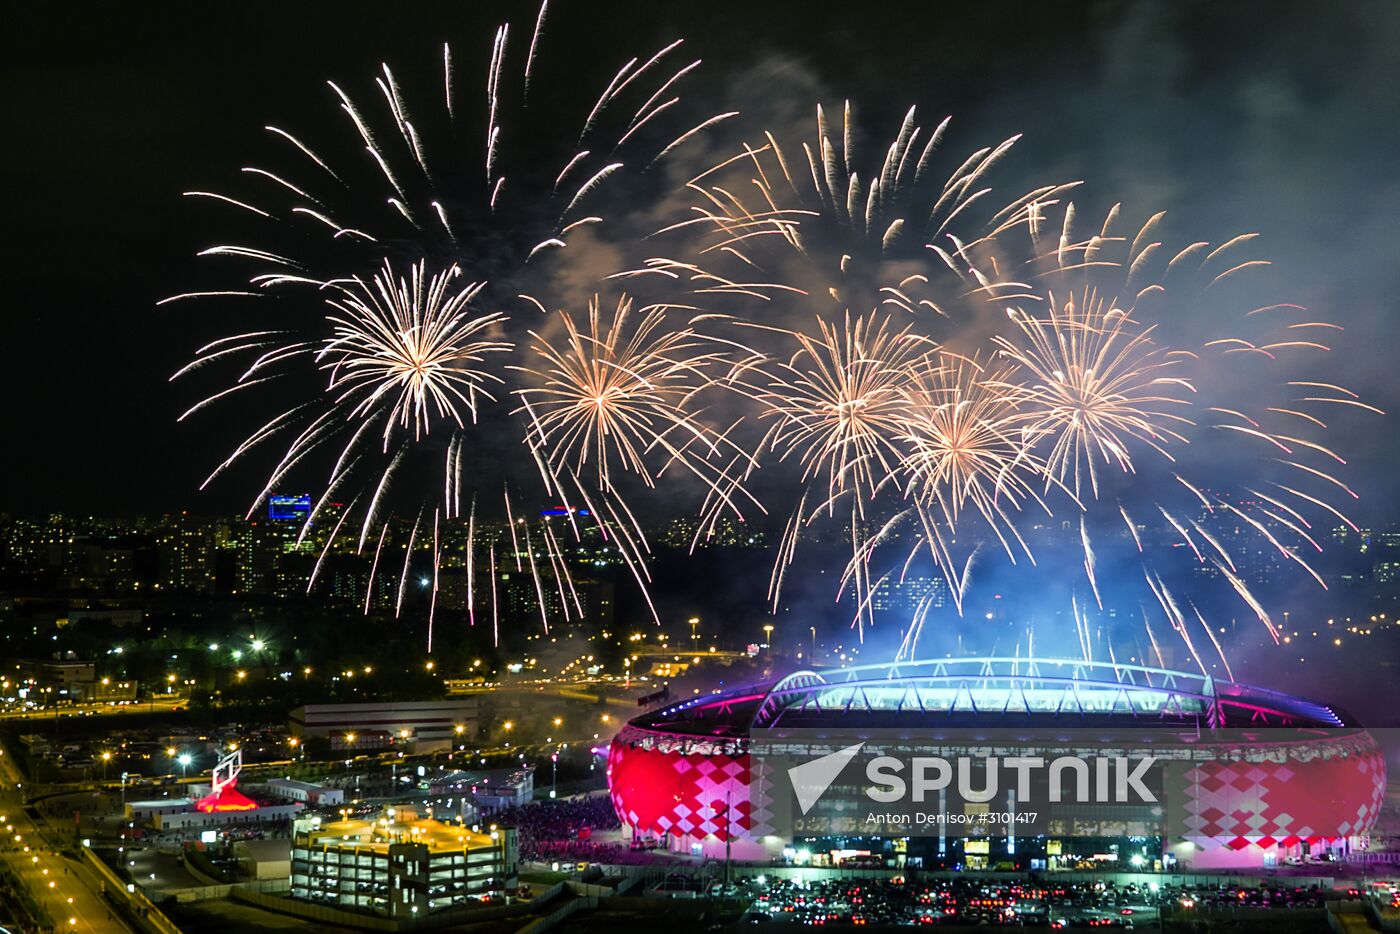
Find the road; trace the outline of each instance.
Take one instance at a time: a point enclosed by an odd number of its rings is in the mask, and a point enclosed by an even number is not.
[[[129,715],[158,713],[169,713],[187,705],[187,699],[177,697],[155,699],[126,704],[96,703],[38,709],[0,711],[0,720],[52,721],[57,718],[118,715],[124,714]]]
[[[4,815],[4,839],[0,843],[0,855],[52,918],[55,932],[82,934],[90,932],[132,932],[131,928],[112,912],[101,895],[102,884],[87,866],[61,856],[49,841],[57,839],[57,833],[37,824],[24,811],[20,776],[8,752],[0,746],[0,814]]]

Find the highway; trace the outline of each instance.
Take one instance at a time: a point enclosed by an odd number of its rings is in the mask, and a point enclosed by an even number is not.
[[[0,747],[0,814],[4,815],[4,839],[0,843],[0,855],[53,920],[55,932],[86,934],[90,932],[133,932],[119,916],[112,912],[101,895],[102,883],[85,864],[61,856],[49,841],[58,839],[58,833],[38,824],[27,815],[23,806],[22,778],[7,751]]]
[[[62,707],[47,707],[40,709],[14,709],[0,710],[0,720],[52,721],[58,718],[119,715],[130,715],[174,712],[186,705],[186,699],[177,697],[150,700],[125,704],[103,703],[82,704]]]

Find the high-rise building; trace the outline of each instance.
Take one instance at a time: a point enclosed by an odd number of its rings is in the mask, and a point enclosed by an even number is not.
[[[167,517],[157,528],[155,535],[158,559],[158,583],[163,589],[182,592],[211,592],[214,588],[215,522],[181,513]]]
[[[879,582],[871,597],[870,605],[873,611],[908,615],[922,608],[939,608],[945,605],[948,597],[947,583],[941,576],[911,576],[902,579],[886,578]]]

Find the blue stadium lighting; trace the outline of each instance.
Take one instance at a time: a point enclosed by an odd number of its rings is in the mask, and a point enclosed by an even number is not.
[[[590,514],[588,509],[564,507],[560,506],[558,507],[552,507],[541,510],[539,514],[541,518],[558,518],[567,517],[571,515],[579,517],[588,517]]]
[[[309,518],[312,506],[310,494],[299,495],[272,495],[268,501],[268,519],[273,520],[293,520],[302,521]]]

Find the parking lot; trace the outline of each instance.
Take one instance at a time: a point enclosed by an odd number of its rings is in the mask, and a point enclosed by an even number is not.
[[[1215,917],[1223,913],[1243,916],[1281,910],[1321,910],[1329,897],[1347,897],[1347,893],[1306,886],[1209,885],[1191,886],[1116,884],[1109,882],[1059,884],[1052,881],[1001,882],[964,878],[910,881],[832,880],[798,882],[757,876],[739,879],[738,889],[754,899],[743,920],[749,924],[855,925],[962,925],[1041,926],[1052,928],[1105,927],[1132,929],[1148,924],[1155,928],[1159,917]]]

